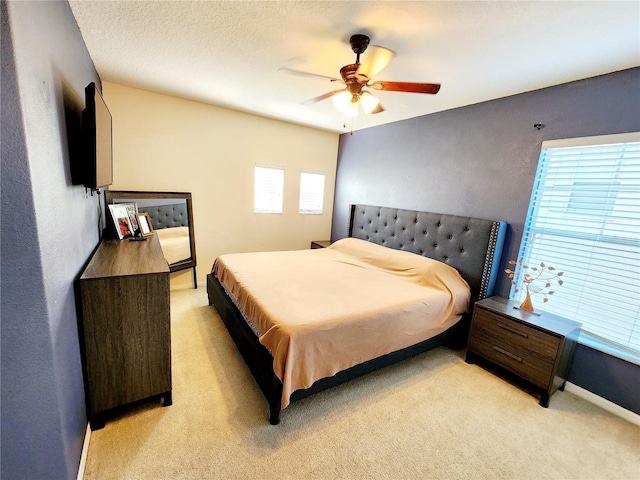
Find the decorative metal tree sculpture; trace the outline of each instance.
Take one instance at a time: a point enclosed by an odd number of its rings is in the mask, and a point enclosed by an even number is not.
[[[517,287],[514,291],[515,294],[524,289],[526,296],[519,308],[527,311],[534,312],[531,295],[535,294],[539,294],[543,295],[543,303],[548,302],[549,296],[554,295],[555,291],[551,289],[553,280],[560,287],[563,283],[562,277],[565,272],[556,272],[556,268],[549,266],[542,262],[537,266],[531,266],[523,264],[522,258],[517,261],[511,260],[507,263],[516,269],[509,268],[505,269],[505,273],[510,277],[511,283]],[[544,281],[544,287],[538,284]],[[521,285],[517,284],[521,281]]]

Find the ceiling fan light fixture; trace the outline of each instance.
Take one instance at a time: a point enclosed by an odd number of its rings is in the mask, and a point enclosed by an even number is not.
[[[378,107],[380,102],[379,99],[374,96],[370,93],[366,91],[361,93],[360,98],[363,110],[366,114],[370,114]]]
[[[334,105],[338,110],[343,111],[347,108],[352,99],[352,95],[347,89],[344,90],[337,93],[332,97]]]
[[[345,117],[354,117],[358,115],[359,103],[364,114],[378,114],[385,110],[380,104],[379,99],[371,93],[369,89],[396,92],[402,92],[424,94],[437,94],[441,84],[410,82],[388,81],[372,81],[372,78],[385,68],[396,54],[387,48],[374,45],[361,63],[360,56],[369,46],[370,38],[363,34],[355,34],[350,37],[351,48],[356,55],[355,63],[344,65],[340,70],[340,79],[286,68],[280,69],[294,74],[325,79],[342,84],[346,88],[331,91],[307,101],[302,104],[314,103],[332,97],[334,105]]]
[[[352,117],[356,116],[358,113],[358,102],[356,97],[356,101],[350,101],[347,105],[342,111],[343,112],[345,116]]]

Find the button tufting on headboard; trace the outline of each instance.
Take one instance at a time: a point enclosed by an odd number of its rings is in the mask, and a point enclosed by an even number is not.
[[[142,212],[148,212],[153,228],[157,230],[167,228],[184,226],[188,226],[188,219],[186,203],[180,203],[178,204],[173,204],[154,206],[146,206],[138,208]]]
[[[456,268],[470,285],[474,300],[479,299],[491,294],[497,277],[502,245],[506,231],[506,223],[474,218],[363,205],[353,205],[349,235],[393,248],[412,252],[444,262]]]

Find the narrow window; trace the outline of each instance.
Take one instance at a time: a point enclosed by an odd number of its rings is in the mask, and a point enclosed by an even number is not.
[[[254,213],[283,213],[283,198],[284,170],[280,168],[272,167],[255,166],[254,175]]]
[[[300,187],[299,210],[299,214],[322,214],[323,210],[323,198],[324,194],[325,174],[319,173],[301,172],[300,179]]]

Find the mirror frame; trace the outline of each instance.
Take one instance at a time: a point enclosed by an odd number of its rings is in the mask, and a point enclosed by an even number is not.
[[[133,201],[143,199],[167,199],[186,200],[187,211],[189,226],[190,245],[191,257],[190,259],[169,265],[170,272],[174,272],[183,270],[193,268],[193,274],[194,288],[197,288],[197,281],[196,268],[197,264],[196,259],[195,234],[194,229],[192,205],[192,196],[190,192],[169,192],[147,191],[104,190],[106,205],[113,204],[115,200],[131,200]],[[109,214],[105,211],[106,219]]]

